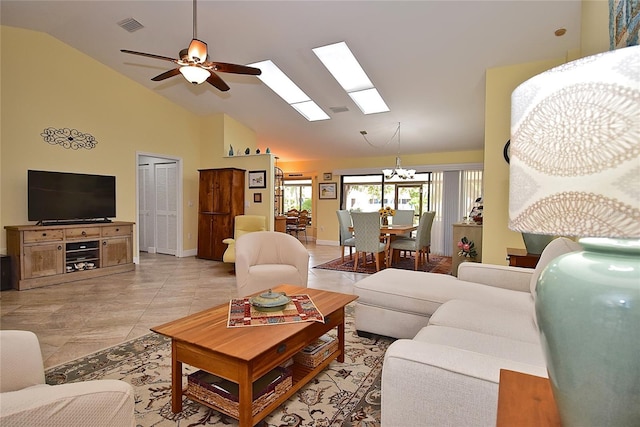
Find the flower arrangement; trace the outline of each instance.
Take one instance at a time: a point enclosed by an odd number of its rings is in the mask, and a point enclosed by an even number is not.
[[[395,214],[395,210],[388,206],[387,207],[379,209],[380,221],[382,226],[387,226],[388,224],[388,217],[390,216],[394,216]]]
[[[458,256],[463,257],[470,258],[474,258],[478,255],[473,241],[469,241],[465,235],[457,244],[458,250],[459,248]]]
[[[394,216],[395,214],[395,210],[388,206],[387,207],[379,209],[379,213],[381,217],[386,218],[390,216]]]

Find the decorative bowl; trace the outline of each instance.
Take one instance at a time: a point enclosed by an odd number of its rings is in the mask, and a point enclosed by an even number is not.
[[[281,311],[290,303],[291,299],[283,292],[273,292],[270,288],[268,291],[256,296],[250,298],[249,301],[256,310],[266,312]]]

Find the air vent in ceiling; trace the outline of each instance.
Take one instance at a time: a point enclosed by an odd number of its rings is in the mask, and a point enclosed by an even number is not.
[[[345,106],[342,106],[338,107],[329,107],[330,110],[334,113],[340,113],[349,111],[349,109]]]
[[[118,22],[119,26],[129,32],[133,32],[143,28],[145,27],[139,22],[133,18],[128,18]]]

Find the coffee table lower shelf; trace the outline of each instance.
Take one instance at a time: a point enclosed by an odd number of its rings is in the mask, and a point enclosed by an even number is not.
[[[254,425],[271,413],[300,389],[316,376],[334,360],[341,354],[339,348],[321,362],[314,368],[308,367],[298,363],[295,363],[291,366],[292,370],[292,385],[288,390],[277,397],[274,401],[258,412],[251,418]],[[191,400],[211,408],[217,411],[225,414],[233,418],[238,419],[238,415],[232,413],[226,409],[205,401],[193,395],[187,388],[182,394]]]

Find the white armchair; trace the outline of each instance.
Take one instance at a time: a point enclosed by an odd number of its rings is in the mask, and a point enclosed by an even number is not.
[[[286,233],[265,231],[246,234],[236,240],[236,281],[238,293],[238,297],[242,297],[283,284],[288,284],[306,287],[308,279],[309,253],[303,244],[296,238]]]
[[[99,380],[65,384],[52,386],[45,384],[44,367],[37,335],[28,331],[4,330],[0,332],[0,424],[4,427],[17,426],[46,427],[101,426],[107,427],[122,426],[135,426],[134,406],[134,392],[130,384],[117,380]]]

